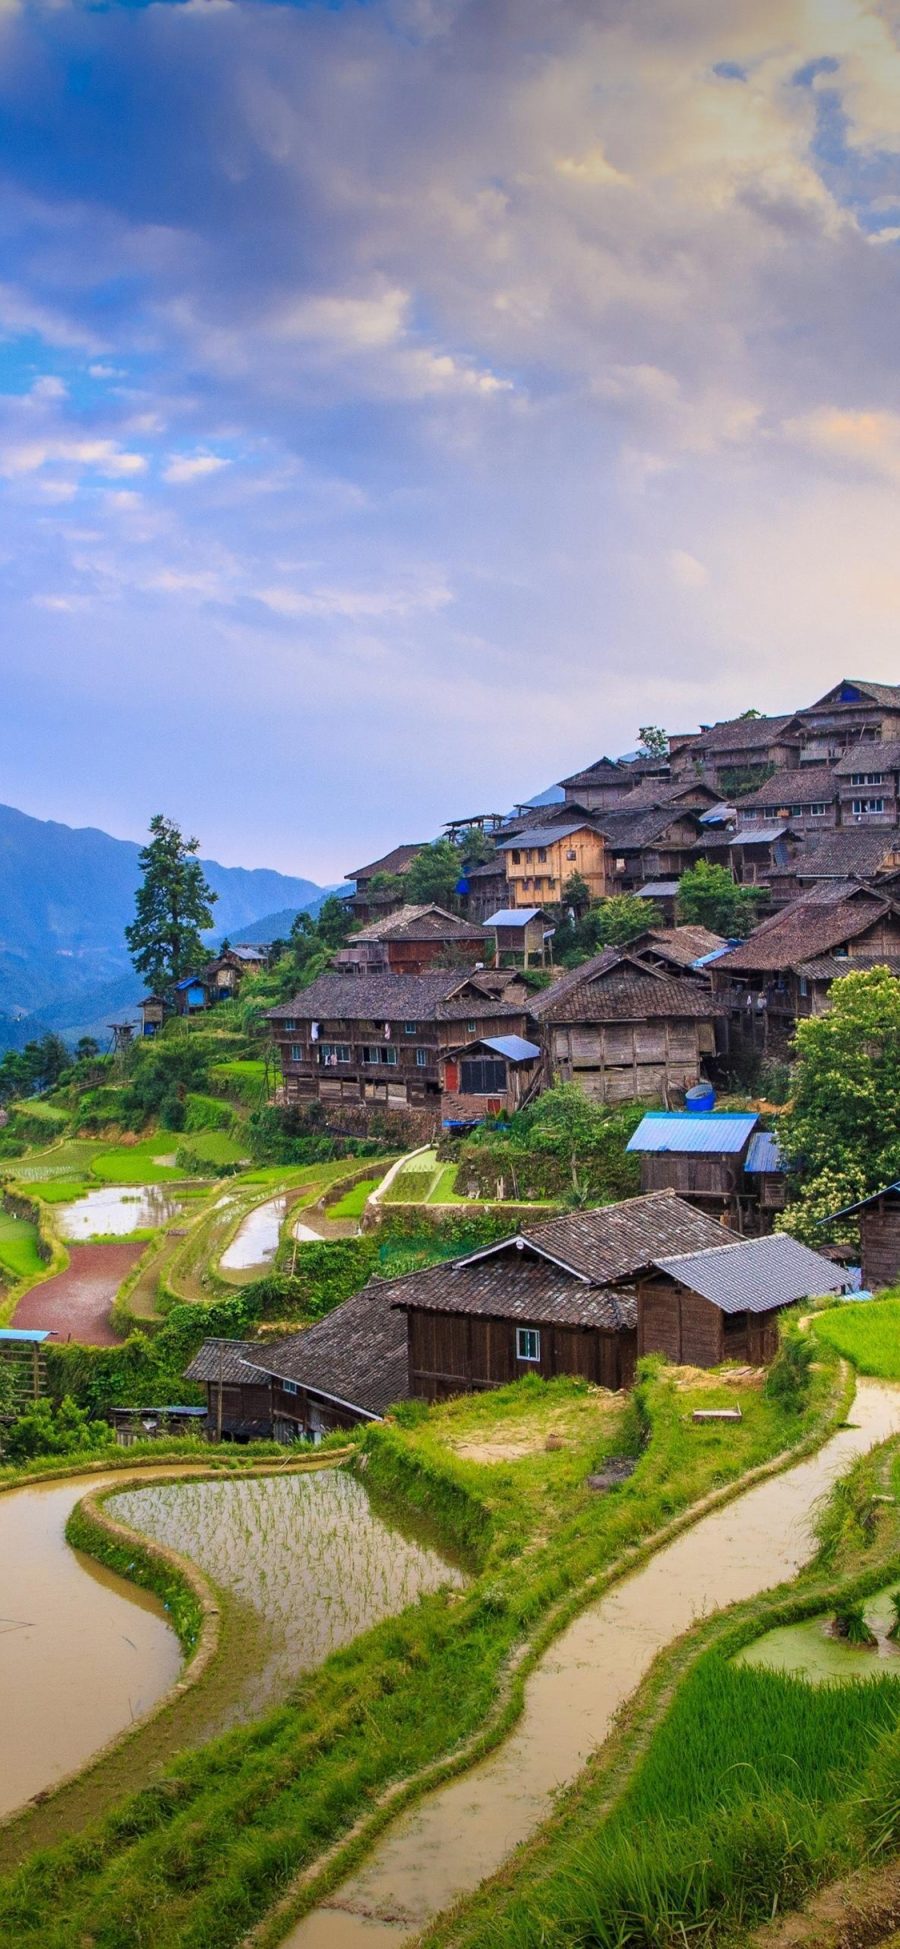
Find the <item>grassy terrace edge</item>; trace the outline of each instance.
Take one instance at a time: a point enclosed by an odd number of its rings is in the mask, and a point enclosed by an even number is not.
[[[851,1570],[830,1564],[823,1542],[811,1563],[795,1579],[701,1619],[661,1650],[619,1713],[611,1734],[575,1781],[561,1794],[551,1817],[479,1888],[436,1918],[416,1939],[421,1949],[502,1949],[513,1939],[519,1949],[530,1949],[558,1939],[553,1933],[553,1881],[566,1876],[579,1843],[613,1815],[624,1800],[657,1733],[664,1724],[687,1680],[711,1650],[730,1658],[765,1633],[821,1615],[840,1604],[863,1600],[900,1575],[900,1496],[879,1499],[879,1519],[868,1562]],[[826,1513],[842,1514],[846,1484],[856,1481],[875,1493],[888,1487],[892,1464],[895,1484],[900,1484],[900,1437],[895,1435],[857,1459],[847,1476],[838,1478],[826,1501]],[[723,1910],[655,1935],[622,1932],[622,1945],[686,1940],[691,1933],[703,1942],[747,1940],[741,1918]],[[835,1863],[824,1855],[806,1880],[802,1897],[823,1885],[835,1872]],[[892,1824],[872,1850],[874,1857],[900,1840],[900,1792]],[[893,1751],[883,1768],[900,1778],[900,1724],[883,1743]],[[771,1914],[782,1912],[782,1889],[773,1877],[765,1891]],[[505,1905],[516,1910],[513,1936],[497,1924]],[[769,1918],[765,1912],[750,1919],[754,1925]]]
[[[459,1738],[455,1747],[398,1776],[389,1751],[382,1757],[380,1778],[372,1778],[346,1811],[343,1833],[320,1834],[318,1846],[293,1839],[294,1868],[290,1882],[274,1908],[265,1902],[263,1887],[243,1888],[243,1899],[223,1941],[237,1941],[237,1927],[251,1925],[246,1941],[261,1945],[278,1942],[289,1924],[335,1886],[399,1810],[433,1786],[465,1770],[499,1743],[520,1713],[526,1675],[570,1618],[704,1513],[736,1497],[752,1483],[791,1466],[803,1454],[813,1452],[844,1417],[854,1386],[848,1367],[833,1360],[821,1372],[822,1393],[812,1426],[800,1424],[796,1439],[751,1468],[689,1501],[696,1483],[682,1480],[673,1491],[684,1506],[661,1525],[641,1535],[642,1522],[654,1513],[654,1497],[631,1508],[632,1539],[598,1569],[596,1563],[568,1587],[542,1601],[540,1593],[506,1634],[505,1652],[497,1654],[488,1675],[488,1709],[477,1714],[477,1732]],[[404,1449],[401,1430],[386,1427],[370,1431],[363,1446],[375,1491],[429,1515],[467,1554],[484,1559],[485,1512],[460,1498],[452,1466],[440,1471],[417,1464]],[[353,1646],[350,1654],[337,1654],[316,1676],[321,1683],[331,1666],[335,1711],[331,1712],[329,1737],[356,1725],[359,1709],[371,1717],[370,1706],[341,1690],[341,1676],[356,1658],[376,1706],[384,1694],[384,1675],[379,1676],[378,1653],[384,1663],[385,1627],[378,1627]],[[88,1875],[105,1857],[105,1842],[114,1840],[112,1829],[128,1829],[127,1807],[142,1800],[140,1791],[125,1808],[107,1817],[84,1838],[63,1843],[63,1861],[68,1849],[74,1849],[74,1871],[85,1849],[89,1855]],[[39,1939],[54,1942],[66,1939],[54,1929],[53,1911],[35,1914],[35,1895],[46,1878],[53,1885],[56,1850],[39,1855],[31,1875],[28,1864],[23,1868],[30,1916],[45,1930]],[[491,1594],[475,1584],[469,1599],[481,1608],[481,1623],[490,1636]],[[277,1715],[247,1730],[247,1744],[266,1739],[266,1726],[279,1720]],[[419,1633],[434,1629],[434,1611],[423,1608],[404,1614],[404,1619],[427,1618]],[[232,1755],[240,1752],[242,1733],[226,1735]],[[29,1929],[3,1941],[36,1939]],[[415,1632],[407,1621],[411,1653],[415,1653]],[[663,1503],[673,1492],[664,1477]],[[655,1456],[656,1477],[666,1458]],[[404,1458],[399,1473],[395,1465],[398,1450]],[[655,1502],[658,1507],[662,1489],[656,1481]],[[126,1941],[126,1935],[112,1935],[103,1940]],[[383,1452],[384,1467],[378,1467],[378,1449]],[[374,1669],[366,1663],[366,1655],[376,1658]],[[396,1643],[398,1625],[389,1628]]]

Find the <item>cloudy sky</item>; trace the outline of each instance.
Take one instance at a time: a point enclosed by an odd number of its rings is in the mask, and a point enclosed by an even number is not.
[[[386,845],[433,834],[446,818],[506,806],[602,753],[628,749],[647,720],[678,730],[752,706],[779,709],[813,699],[842,673],[900,680],[900,4],[837,0],[377,0],[298,6],[239,0],[97,6],[0,4],[0,799],[34,813],[138,837],[156,808],[180,817],[220,859],[333,877]]]

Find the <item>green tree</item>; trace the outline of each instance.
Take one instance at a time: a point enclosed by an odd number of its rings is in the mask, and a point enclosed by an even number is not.
[[[477,827],[471,827],[464,830],[459,836],[457,843],[460,858],[468,868],[486,864],[496,856],[496,843],[494,837]]]
[[[759,896],[753,889],[738,885],[727,868],[704,860],[700,860],[681,876],[678,891],[678,918],[681,923],[702,926],[725,937],[746,937],[755,923]]]
[[[662,727],[651,725],[646,725],[639,728],[639,748],[645,756],[661,759],[667,758],[669,753],[669,742],[668,735]]]
[[[75,1045],[75,1056],[78,1061],[92,1061],[97,1058],[100,1052],[100,1045],[93,1036],[82,1036]]]
[[[631,892],[605,898],[588,916],[587,923],[594,932],[597,946],[623,946],[636,939],[648,929],[661,924],[661,913],[651,902]]]
[[[461,872],[461,858],[458,849],[445,837],[424,848],[411,863],[405,877],[406,897],[410,902],[420,904],[435,903],[445,908],[453,908],[456,904],[456,888]]]
[[[150,840],[138,857],[143,878],[137,892],[135,920],[124,930],[134,967],[154,993],[169,997],[176,983],[208,958],[200,934],[212,926],[215,894],[207,884],[197,855],[200,843],[194,838],[186,839],[177,824],[158,813],[150,822]]]
[[[353,924],[352,914],[343,900],[335,895],[330,895],[321,903],[316,922],[316,928],[320,941],[327,947],[336,949],[344,945],[352,930]]]
[[[817,1221],[900,1177],[900,984],[886,967],[851,973],[831,984],[829,1012],[800,1022],[796,1034],[797,1071],[793,1105],[779,1122],[779,1141],[796,1169],[796,1195],[783,1221],[784,1228],[820,1244],[829,1234]]]
[[[562,903],[565,908],[571,910],[577,920],[588,911],[591,903],[590,889],[584,877],[576,871],[567,878],[562,887]]]
[[[67,1395],[55,1410],[46,1396],[36,1400],[13,1424],[4,1437],[5,1459],[15,1462],[21,1462],[42,1454],[56,1455],[88,1451],[109,1446],[114,1440],[112,1428],[104,1421],[90,1419],[87,1413]]]

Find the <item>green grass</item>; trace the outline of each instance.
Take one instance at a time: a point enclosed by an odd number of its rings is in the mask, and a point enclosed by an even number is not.
[[[29,1183],[29,1195],[38,1196],[43,1203],[53,1205],[73,1202],[87,1193],[93,1187],[89,1178],[62,1177],[58,1179],[47,1179]]]
[[[15,1283],[38,1278],[45,1268],[37,1249],[37,1227],[32,1221],[12,1216],[0,1207],[0,1275],[4,1275]]]
[[[900,1297],[887,1296],[876,1301],[842,1304],[812,1318],[811,1324],[816,1336],[854,1364],[861,1373],[884,1379],[900,1379]]]
[[[334,1219],[353,1219],[361,1216],[370,1195],[377,1188],[379,1178],[365,1178],[345,1192],[338,1202],[328,1207],[327,1216]]]
[[[183,1150],[189,1156],[195,1156],[204,1162],[216,1165],[237,1164],[247,1159],[247,1140],[235,1136],[228,1131],[209,1129],[203,1129],[179,1134],[179,1150]]]
[[[263,1061],[237,1059],[215,1063],[210,1073],[212,1083],[223,1095],[236,1101],[246,1109],[257,1109],[265,1099],[266,1085],[266,1066]]]
[[[601,1576],[629,1544],[639,1543],[698,1496],[809,1433],[833,1393],[833,1375],[818,1370],[808,1413],[789,1418],[758,1389],[720,1389],[715,1381],[680,1391],[663,1371],[628,1399],[599,1394],[576,1380],[529,1381],[431,1410],[409,1404],[400,1420],[366,1431],[367,1487],[394,1509],[414,1509],[466,1553],[477,1575],[463,1597],[433,1596],[333,1655],[311,1681],[300,1681],[292,1706],[184,1757],[83,1835],[49,1848],[0,1889],[0,1944],[58,1949],[89,1939],[109,1949],[193,1949],[210,1941],[231,1949],[297,1872],[364,1812],[387,1783],[432,1762],[463,1738],[485,1738],[509,1652],[542,1629],[551,1607],[577,1606],[587,1575]],[[614,1496],[592,1497],[583,1480],[591,1465],[613,1452],[638,1452],[642,1422],[650,1430],[634,1475]],[[741,1424],[691,1426],[690,1410],[723,1394],[745,1410]],[[59,1812],[49,1805],[37,1815],[46,1834]],[[7,1860],[16,1835],[9,1829],[0,1846]],[[475,1459],[473,1451],[488,1444],[493,1459]],[[552,1431],[563,1445],[545,1446]]]
[[[466,1198],[457,1194],[455,1189],[458,1167],[454,1164],[445,1164],[439,1171],[428,1197],[428,1203],[463,1204],[469,1202]]]
[[[90,1167],[91,1175],[105,1183],[114,1184],[149,1184],[173,1181],[184,1175],[176,1166],[158,1164],[158,1157],[174,1157],[182,1138],[181,1133],[160,1130],[150,1136],[142,1138],[132,1144],[98,1145],[93,1152]]]

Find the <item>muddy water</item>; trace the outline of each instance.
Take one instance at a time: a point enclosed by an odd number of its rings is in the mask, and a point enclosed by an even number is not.
[[[179,1644],[158,1601],[67,1546],[63,1532],[70,1511],[88,1490],[121,1478],[115,1473],[23,1488],[0,1497],[0,1817],[71,1772],[155,1703],[176,1679],[182,1661]]]
[[[229,1722],[256,1716],[285,1694],[297,1677],[371,1626],[442,1585],[461,1585],[462,1573],[420,1540],[383,1521],[374,1511],[361,1483],[346,1473],[326,1470],[307,1477],[208,1480],[125,1491],[111,1500],[111,1515],[187,1556],[256,1614],[258,1652],[248,1664]]]
[[[94,1190],[70,1204],[58,1206],[55,1219],[63,1236],[71,1240],[84,1240],[100,1235],[123,1237],[137,1230],[168,1224],[183,1208],[181,1201],[173,1198],[167,1188],[160,1186],[128,1187],[109,1186]]]
[[[555,1789],[572,1780],[608,1733],[616,1710],[635,1688],[657,1653],[701,1616],[794,1577],[813,1551],[811,1518],[816,1503],[855,1457],[900,1428],[900,1388],[860,1379],[851,1425],[835,1434],[815,1456],[750,1489],[726,1507],[703,1518],[573,1622],[552,1646],[527,1684],[524,1713],[504,1747],[478,1767],[436,1791],[390,1827],[359,1870],[286,1936],[283,1949],[387,1949],[414,1938],[435,1914],[476,1887],[551,1811]]]
[[[281,1228],[287,1212],[288,1202],[286,1195],[279,1195],[252,1209],[242,1222],[232,1240],[223,1253],[219,1261],[222,1271],[239,1271],[267,1265],[274,1260],[278,1246]]]

